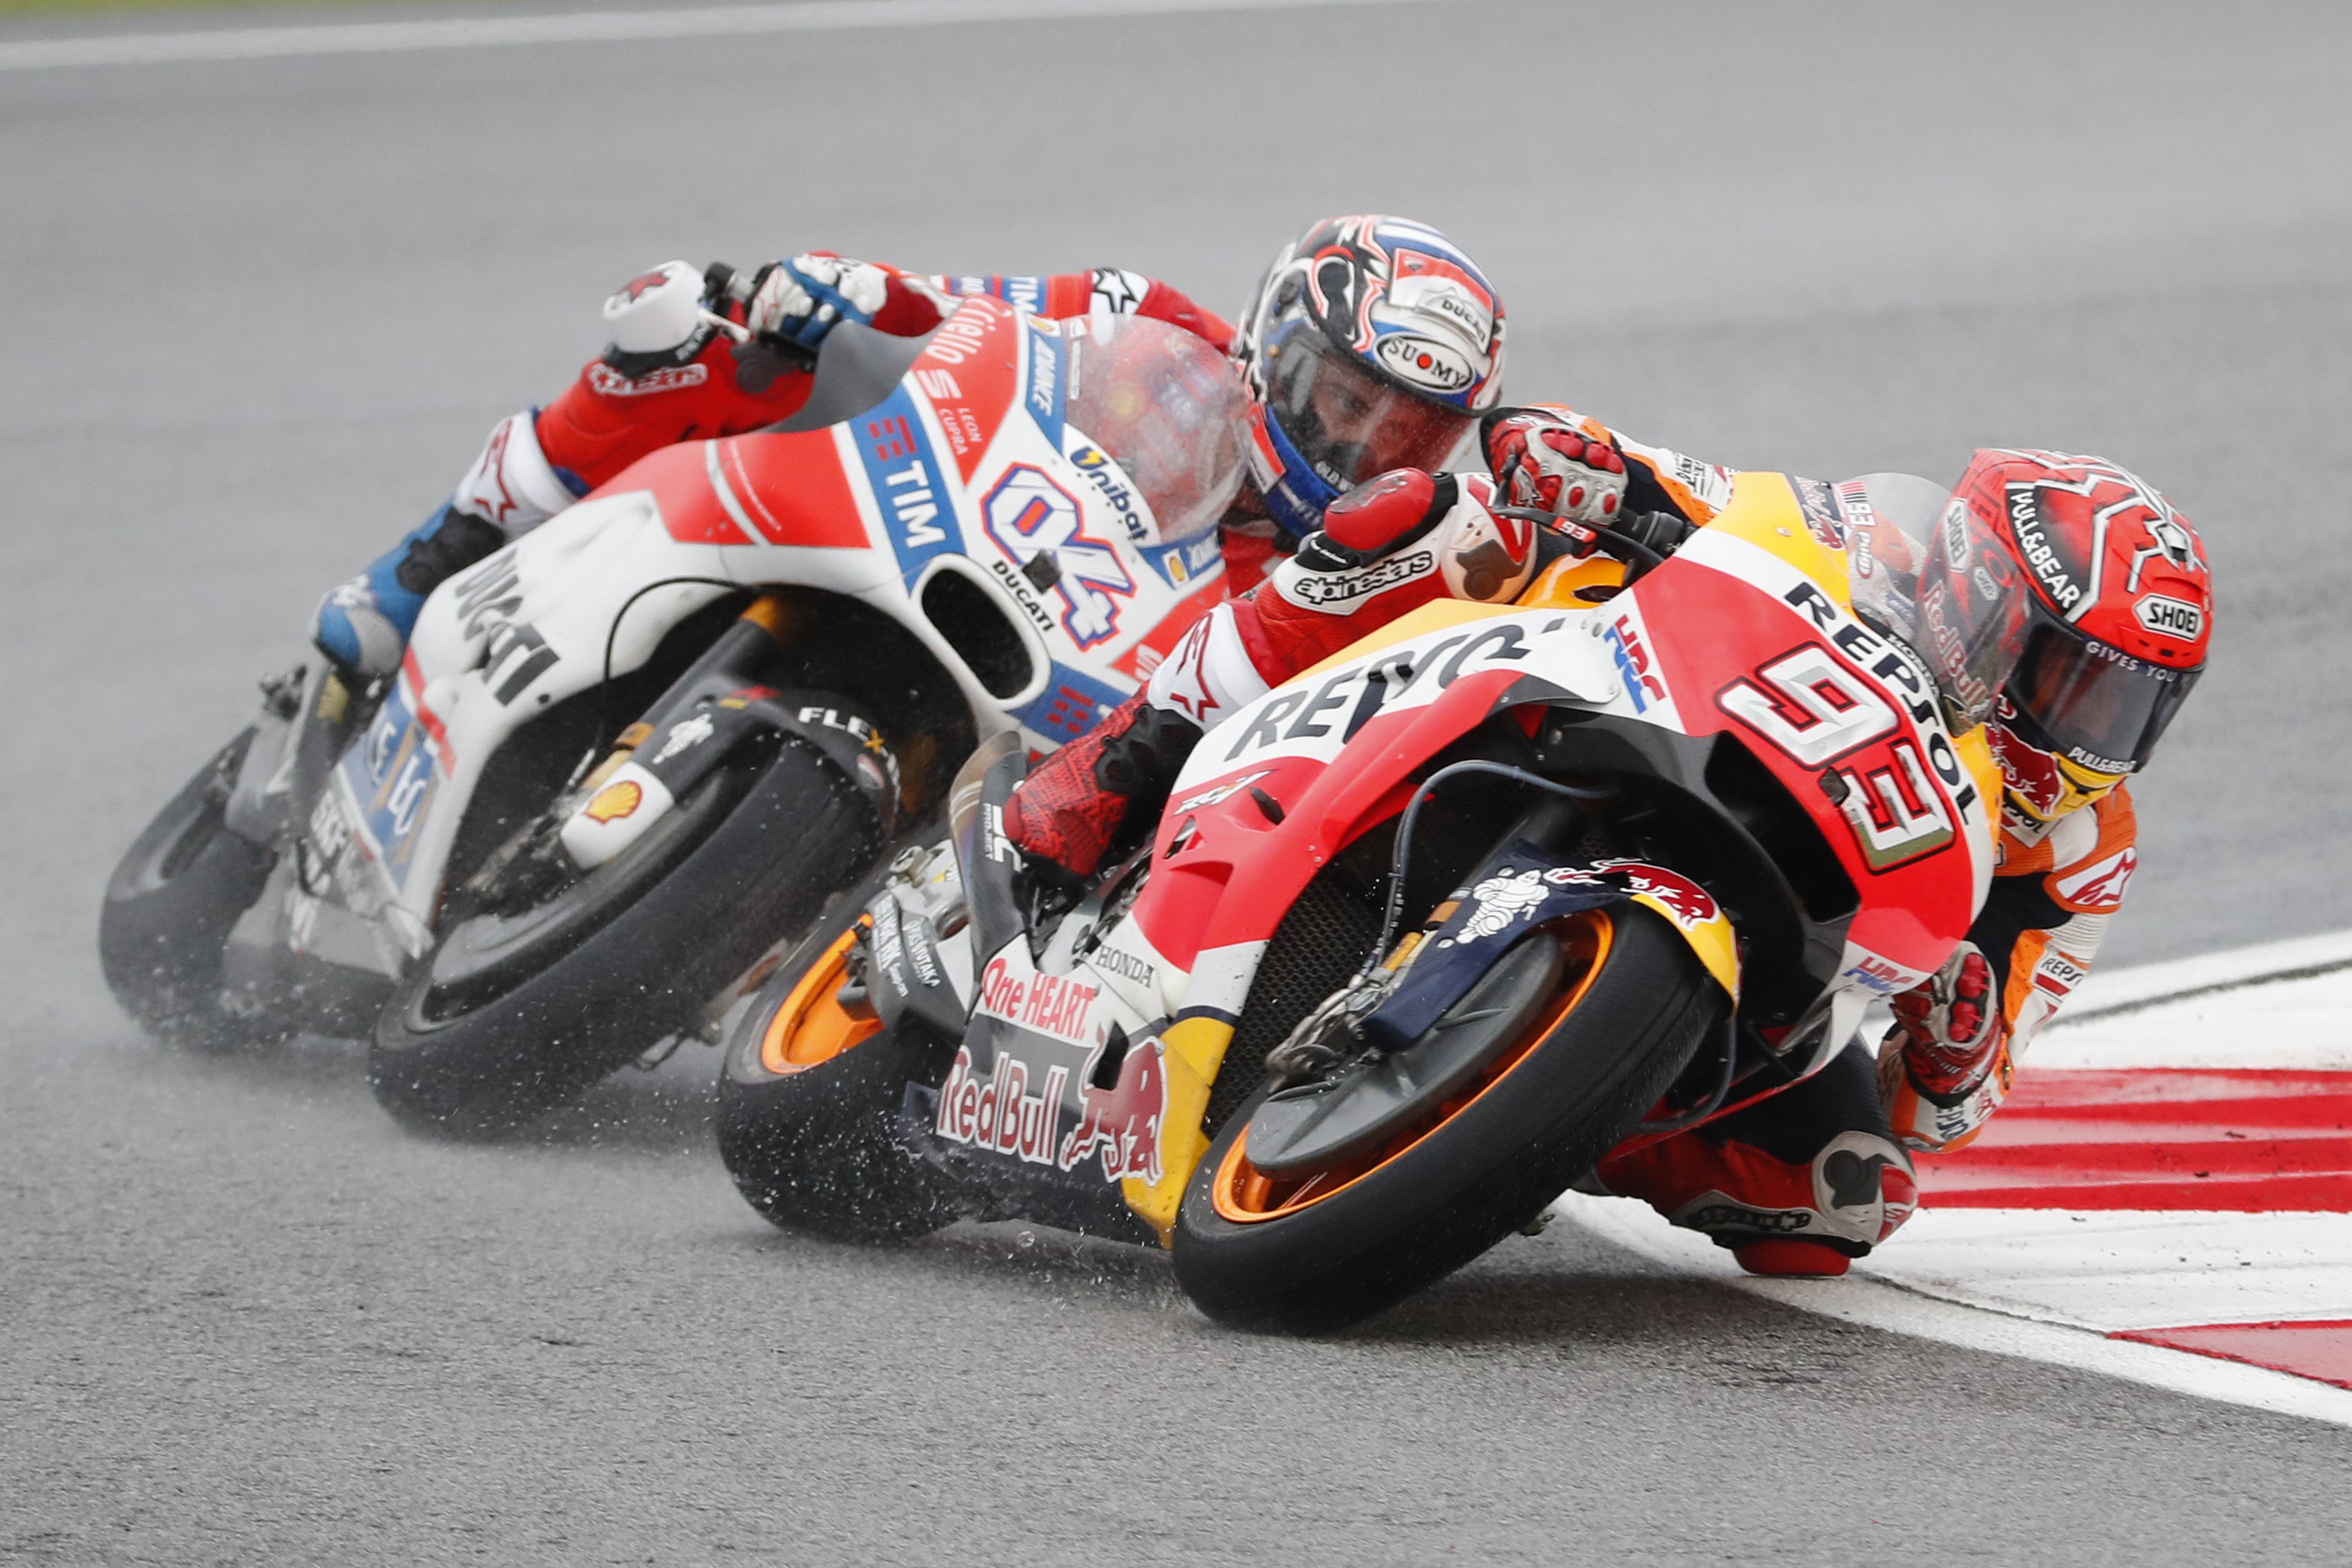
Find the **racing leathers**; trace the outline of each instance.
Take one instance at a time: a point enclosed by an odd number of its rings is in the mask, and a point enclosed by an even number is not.
[[[1834,1274],[1893,1234],[1916,1205],[1910,1150],[1954,1151],[1973,1138],[2009,1090],[2015,1059],[2088,970],[2137,861],[2131,800],[2120,786],[2089,806],[2044,825],[2012,813],[2000,831],[1995,884],[1965,941],[1937,973],[1893,1001],[1897,1021],[1876,1060],[1858,1043],[1811,1079],[1710,1124],[1604,1159],[1595,1175],[1606,1192],[1644,1199],[1675,1223],[1706,1232],[1756,1272]],[[1491,476],[1386,475],[1334,502],[1315,533],[1255,591],[1218,605],[1157,668],[1147,689],[1038,767],[1006,805],[1007,833],[1029,853],[1083,875],[1100,864],[1135,824],[1153,821],[1179,767],[1203,732],[1265,691],[1417,606],[1444,595],[1500,602],[1517,595],[1532,574],[1532,540],[1501,503],[1559,511],[1575,486],[1600,480],[1584,521],[1611,527],[1659,510],[1703,525],[1730,496],[1730,471],[1634,443],[1563,409],[1505,410],[1485,431]],[[1622,499],[1611,505],[1608,461],[1579,442],[1603,442],[1621,458]]]
[[[1684,523],[1704,523],[1730,496],[1731,473],[1626,439],[1564,408],[1496,409],[1483,422],[1483,445],[1492,473],[1457,476],[1399,469],[1349,491],[1325,510],[1322,527],[1275,563],[1262,584],[1215,606],[1153,671],[1147,687],[1038,767],[1006,805],[1007,834],[1028,853],[1078,876],[1089,875],[1130,826],[1153,820],[1177,770],[1202,732],[1281,681],[1423,605],[1445,596],[1506,602],[1530,580],[1536,562],[1534,526],[1496,508],[1542,510],[1572,531],[1608,524],[1620,514],[1664,512]]]
[[[423,601],[439,583],[551,517],[650,452],[677,442],[745,433],[792,416],[811,395],[815,349],[831,327],[846,319],[895,335],[916,336],[938,327],[963,296],[987,293],[1047,318],[1143,314],[1190,330],[1223,351],[1232,337],[1228,325],[1168,285],[1120,268],[1039,277],[929,277],[815,251],[741,274],[720,263],[702,270],[670,261],[631,280],[604,306],[612,344],[551,402],[500,420],[447,501],[377,563],[329,595],[320,608],[315,640],[334,663],[361,677],[383,676],[396,668]]]

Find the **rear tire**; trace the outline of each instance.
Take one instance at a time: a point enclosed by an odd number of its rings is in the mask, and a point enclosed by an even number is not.
[[[106,888],[99,931],[102,973],[119,1005],[148,1031],[171,1043],[205,1050],[222,1050],[283,1038],[288,1030],[229,1010],[223,993],[223,955],[230,931],[262,894],[276,855],[228,829],[224,808],[256,731],[249,727],[228,743],[176,794],[124,853]]]
[[[907,1017],[894,1029],[852,1020],[829,1000],[843,984],[846,931],[812,938],[822,946],[814,963],[789,964],[764,988],[729,1041],[717,1095],[717,1132],[721,1157],[747,1203],[778,1228],[848,1241],[906,1238],[931,1233],[961,1216],[953,1179],[922,1159],[900,1137],[900,1114],[910,1082],[935,1087],[946,1078],[956,1047]]]
[[[514,1129],[573,1098],[666,1036],[694,1028],[706,1004],[781,937],[790,937],[877,858],[884,833],[872,807],[853,784],[807,742],[782,736],[771,753],[730,756],[629,850],[519,917],[484,915],[452,926],[403,979],[379,1021],[369,1066],[376,1097],[401,1122],[417,1129],[474,1137]]]
[[[1326,1332],[1368,1318],[1475,1258],[1517,1228],[1629,1134],[1692,1058],[1722,1001],[1695,955],[1664,918],[1633,904],[1618,904],[1583,917],[1608,923],[1609,938],[1599,957],[1564,981],[1565,1016],[1546,1015],[1540,1038],[1471,1098],[1407,1143],[1327,1177],[1328,1194],[1297,1182],[1275,1186],[1247,1164],[1244,1137],[1265,1091],[1255,1093],[1217,1135],[1181,1201],[1171,1246],[1177,1281],[1210,1318],[1238,1326],[1300,1333]],[[1571,989],[1590,975],[1580,998]]]

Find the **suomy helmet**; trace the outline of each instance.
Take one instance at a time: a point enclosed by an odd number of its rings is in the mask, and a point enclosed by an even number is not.
[[[1500,393],[1505,316],[1500,300],[1475,264],[1435,229],[1394,216],[1363,216],[1327,218],[1279,253],[1236,331],[1234,352],[1248,380],[1253,398],[1253,469],[1270,518],[1293,536],[1313,531],[1326,505],[1360,482],[1390,469],[1441,468]]]

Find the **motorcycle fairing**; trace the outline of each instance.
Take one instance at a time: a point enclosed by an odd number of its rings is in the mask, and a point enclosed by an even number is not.
[[[1221,594],[1222,560],[1212,558],[1173,571],[1136,546],[1112,501],[1062,450],[1069,344],[1055,323],[1034,321],[990,299],[969,299],[925,345],[900,384],[875,407],[827,430],[761,433],[664,447],[572,508],[445,584],[426,603],[396,687],[398,710],[365,734],[329,786],[350,873],[334,879],[335,900],[390,927],[401,956],[425,950],[457,828],[489,758],[529,717],[645,663],[672,626],[726,591],[717,584],[808,585],[875,605],[916,636],[960,686],[982,736],[1012,727],[1039,748],[1076,736],[1131,691],[1148,642],[1171,641]],[[955,571],[992,598],[1030,650],[1031,679],[1008,695],[993,694],[922,608],[925,588],[940,571]],[[1052,557],[1054,586],[1041,591],[1023,571],[1039,552]],[[366,763],[398,763],[387,779]],[[1084,607],[1077,634],[1064,620]]]
[[[1164,1044],[1149,1018],[1083,962],[1059,973],[1041,972],[1020,937],[988,958],[974,980],[974,1003],[946,1078],[936,1091],[910,1085],[908,1119],[958,1172],[984,1189],[1019,1194],[1013,1207],[1096,1233],[1127,1234],[1133,1224],[1119,1204],[1119,1183],[1162,1177],[1164,1136],[1172,1110]]]
[[[1823,583],[1789,563],[1796,542],[1772,535],[1780,550],[1755,544],[1752,511],[1727,529],[1704,528],[1663,568],[1642,579],[1631,592],[1650,626],[1745,626],[1746,636],[1651,639],[1654,656],[1690,735],[1732,731],[1809,811],[1864,897],[1849,935],[1857,947],[1908,972],[1931,972],[1964,934],[1990,889],[1995,857],[1990,802],[1999,800],[1997,777],[1979,731],[1954,739],[1945,726],[1931,682],[1908,650],[1869,629],[1828,595]],[[1739,476],[1742,496],[1768,477],[1779,482],[1779,502],[1794,515],[1795,500],[1777,476]],[[1800,524],[1794,539],[1830,563],[1843,561],[1816,544]]]
[[[1176,1099],[1203,1106],[1266,940],[1313,874],[1365,824],[1402,808],[1416,768],[1500,709],[1533,703],[1579,708],[1696,740],[1769,732],[1717,700],[1754,672],[1743,651],[1769,641],[1768,665],[1799,650],[1832,671],[1847,701],[1877,704],[1894,722],[1806,764],[1805,751],[1747,744],[1820,828],[1863,896],[1847,933],[1844,965],[1796,1026],[1841,1046],[1887,973],[1931,970],[1965,931],[1989,885],[1993,843],[1985,802],[1998,794],[1980,734],[1951,739],[1932,702],[1918,701],[1916,665],[1850,616],[1843,561],[1812,539],[1784,477],[1740,475],[1726,513],[1624,595],[1601,609],[1500,609],[1450,601],[1427,606],[1249,704],[1198,748],[1175,784],[1171,808],[1160,823],[1153,878],[1131,916],[1156,951],[1188,973],[1179,1020],[1165,1032],[1172,1096],[1160,1182],[1128,1179],[1129,1205],[1166,1236],[1191,1168],[1173,1145],[1180,1127],[1206,1147]],[[1825,770],[1877,789],[1891,769],[1896,801],[1917,808],[1921,774],[1952,832],[1907,856],[1870,862],[1867,799],[1843,810],[1821,780]],[[1284,819],[1271,824],[1246,790],[1220,787],[1257,771]],[[1660,637],[1648,628],[1707,626],[1707,637]],[[1892,748],[1907,742],[1926,766],[1915,769]],[[1329,767],[1347,746],[1349,766]]]

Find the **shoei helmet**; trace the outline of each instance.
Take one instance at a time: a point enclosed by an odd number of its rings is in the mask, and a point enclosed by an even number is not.
[[[1278,254],[1240,323],[1233,351],[1252,389],[1253,473],[1272,521],[1294,537],[1313,531],[1326,505],[1362,480],[1390,469],[1442,468],[1499,395],[1505,336],[1503,304],[1483,273],[1458,247],[1432,227],[1395,217],[1361,215],[1322,220]]]
[[[1993,705],[1988,736],[2004,773],[2011,810],[2032,823],[2047,823],[2099,799],[2144,764],[2205,667],[2211,624],[2211,580],[2195,530],[2160,493],[2129,472],[2103,459],[2047,452],[1987,449],[1977,452],[1955,493],[1996,536],[2032,590],[2021,653]]]

